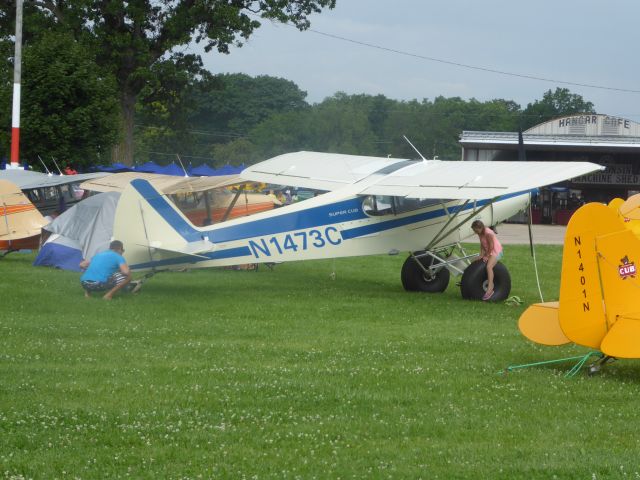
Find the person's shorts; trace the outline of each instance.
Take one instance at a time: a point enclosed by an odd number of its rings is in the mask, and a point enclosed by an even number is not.
[[[497,261],[501,260],[503,257],[503,251],[501,251],[501,253],[500,251],[496,257]]]
[[[110,290],[116,286],[126,281],[127,277],[120,272],[115,272],[109,279],[107,282],[89,281],[81,281],[82,288],[88,291],[105,291]]]

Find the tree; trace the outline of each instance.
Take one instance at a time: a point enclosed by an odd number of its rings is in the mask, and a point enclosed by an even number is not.
[[[205,80],[209,83],[212,76],[207,72],[196,72],[189,68],[190,60],[186,56],[177,58],[172,62],[159,62],[152,66],[152,77],[139,95],[136,107],[135,138],[135,157],[140,164],[150,159],[152,152],[170,152],[171,156],[177,153],[199,155],[204,153],[195,148],[198,144],[198,135],[191,127],[191,116],[198,111],[202,98],[189,93]]]
[[[32,41],[24,47],[23,56],[24,74],[22,80],[21,131],[21,156],[34,162],[39,154],[52,167],[51,157],[55,157],[60,167],[71,165],[77,167],[86,167],[95,163],[99,157],[106,163],[109,159],[109,149],[117,139],[118,128],[118,108],[115,81],[98,68],[86,48],[67,34],[52,31],[45,33],[36,41]],[[0,85],[2,104],[9,105],[13,86],[7,82]],[[10,109],[3,109],[2,121],[9,123]]]
[[[375,137],[370,128],[366,111],[342,100],[347,98],[345,94],[340,93],[308,109],[288,112],[271,116],[250,132],[250,140],[256,146],[257,154],[263,158],[267,158],[284,153],[299,150],[306,150],[366,155],[375,153]]]
[[[246,137],[249,131],[274,114],[310,108],[305,99],[306,93],[291,81],[265,75],[254,77],[244,74],[222,74],[218,75],[206,75],[193,79],[177,78],[171,82],[164,81],[158,88],[145,89],[141,94],[136,117],[136,158],[141,162],[151,152],[182,152],[186,156],[206,157],[218,159],[219,152],[224,152],[219,161],[239,156],[246,160],[248,151],[245,142],[239,151],[235,145],[226,150],[224,145]],[[165,73],[157,78],[168,77]]]
[[[305,100],[306,94],[293,82],[285,79],[263,75],[254,78],[248,75],[239,73],[218,75],[207,81],[198,82],[192,92],[191,96],[197,97],[197,111],[189,118],[192,124],[208,125],[215,130],[235,134],[245,134],[265,119],[274,114],[303,109],[309,106]]]
[[[221,53],[229,53],[229,45],[240,45],[261,25],[257,17],[291,23],[302,31],[310,26],[308,18],[312,13],[318,13],[324,8],[333,8],[337,0],[165,0],[161,1],[145,0],[76,0],[72,2],[61,0],[43,0],[34,3],[41,15],[56,25],[74,33],[77,39],[91,38],[98,63],[112,72],[117,82],[124,129],[124,161],[131,164],[133,148],[133,131],[136,100],[141,92],[152,80],[153,66],[160,62],[176,62],[180,56],[176,49],[193,41],[203,43],[207,52],[215,49]],[[8,2],[0,6],[0,25],[5,24],[13,6]],[[189,70],[197,69],[201,64],[200,56],[181,57],[182,62],[190,61]]]
[[[256,155],[256,148],[247,138],[240,138],[227,143],[213,146],[213,156],[216,160],[216,166],[222,166],[227,164],[238,165],[244,164],[246,165],[254,163],[260,159]]]
[[[527,105],[523,113],[523,130],[554,118],[577,113],[595,113],[594,106],[592,102],[585,101],[581,95],[573,94],[566,88],[556,88],[555,93],[550,90],[544,93],[542,100],[536,101]]]

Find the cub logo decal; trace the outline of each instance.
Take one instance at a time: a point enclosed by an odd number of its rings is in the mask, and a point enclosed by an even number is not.
[[[621,278],[624,279],[629,278],[627,277],[635,278],[636,272],[636,268],[635,263],[629,260],[628,256],[624,255],[626,256],[620,260],[622,264],[618,266],[618,271]]]

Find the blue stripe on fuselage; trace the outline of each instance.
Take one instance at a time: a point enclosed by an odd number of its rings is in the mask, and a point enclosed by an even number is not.
[[[155,189],[148,181],[141,179],[135,179],[130,183],[138,192],[150,205],[155,210],[161,215],[161,217],[187,241],[193,241],[202,240],[201,235],[189,222],[185,220],[167,200],[164,196]]]
[[[165,220],[187,241],[198,241],[207,235],[212,242],[225,242],[281,233],[369,218],[362,210],[362,199],[358,197],[335,203],[249,222],[245,224],[221,228],[213,231],[198,231],[176,211],[174,207],[145,180],[135,180],[131,182],[134,187]],[[413,215],[379,222],[340,231],[345,240],[404,226],[443,216],[447,214],[444,208],[434,210]],[[252,255],[248,247],[238,247],[230,249],[203,254],[206,258],[183,256],[156,262],[132,265],[133,269],[176,264],[195,263],[223,258],[241,257]],[[486,205],[494,200],[483,200],[476,202],[470,202],[466,206],[456,205],[448,208],[449,213],[464,211]],[[498,201],[505,200],[538,190],[534,189],[502,196]]]

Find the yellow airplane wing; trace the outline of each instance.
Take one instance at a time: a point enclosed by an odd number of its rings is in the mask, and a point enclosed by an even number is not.
[[[628,219],[635,220],[640,220],[640,194],[635,194],[622,203],[619,208],[621,214]]]
[[[626,202],[622,199],[617,197],[613,199],[608,203],[608,207],[612,209],[617,213],[620,213],[620,207]]]

